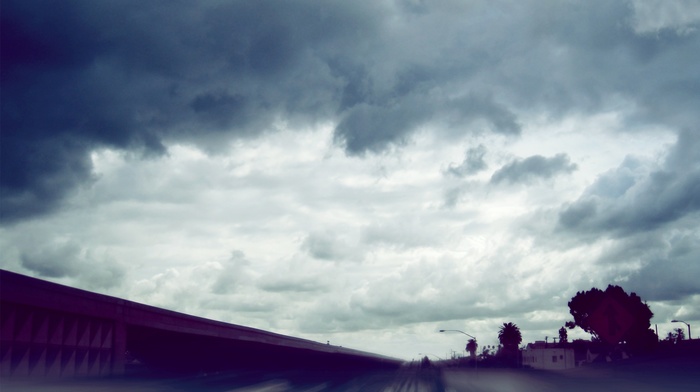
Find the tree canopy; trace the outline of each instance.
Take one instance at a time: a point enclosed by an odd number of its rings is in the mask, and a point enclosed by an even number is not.
[[[591,317],[598,309],[606,298],[613,300],[626,310],[631,315],[633,322],[629,329],[622,335],[620,340],[631,346],[640,348],[645,347],[656,341],[656,336],[650,328],[650,321],[653,315],[648,305],[634,292],[628,295],[620,286],[609,285],[605,291],[595,288],[588,291],[577,293],[568,304],[571,314],[574,318],[574,322],[567,322],[567,327],[572,328],[576,326],[593,335],[596,339],[600,339],[599,335],[591,324]]]
[[[466,344],[466,349],[470,354],[471,358],[475,357],[475,354],[477,350],[478,345],[475,339],[471,338],[473,339],[469,339],[467,346]]]
[[[563,344],[568,342],[568,335],[567,330],[565,327],[561,327],[558,332],[559,332],[559,340],[560,344]]]
[[[522,341],[522,336],[519,327],[511,322],[503,324],[500,329],[498,334],[498,338],[501,344],[507,349],[516,349]]]
[[[681,341],[685,339],[685,333],[683,328],[677,328],[670,332],[669,332],[664,340],[669,341],[675,344],[677,344]]]

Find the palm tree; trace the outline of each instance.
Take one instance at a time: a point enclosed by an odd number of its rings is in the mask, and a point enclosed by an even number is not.
[[[676,329],[674,334],[676,338],[676,344],[685,339],[684,332],[685,331],[681,328],[678,328]]]
[[[516,350],[522,341],[522,336],[518,326],[511,322],[503,324],[499,331],[498,336],[500,343],[508,350]]]
[[[499,331],[498,336],[500,342],[503,346],[503,350],[502,354],[510,366],[518,366],[518,347],[522,340],[522,336],[518,327],[511,322],[503,324]]]
[[[477,350],[478,345],[475,339],[469,339],[468,343],[466,346],[467,351],[470,353],[470,356],[472,359],[475,358],[475,354]]]

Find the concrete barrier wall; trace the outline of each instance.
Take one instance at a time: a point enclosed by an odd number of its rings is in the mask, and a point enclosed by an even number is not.
[[[4,377],[17,376],[40,377],[89,376],[105,376],[123,372],[123,367],[119,360],[118,349],[119,333],[116,327],[116,321],[111,319],[88,317],[66,312],[54,311],[43,308],[11,303],[3,301],[0,305],[2,333],[0,343],[0,374]]]
[[[194,371],[220,370],[228,367],[255,366],[329,366],[337,368],[344,366],[399,366],[399,360],[369,353],[273,333],[243,326],[214,321],[52,283],[6,271],[0,269],[0,377],[62,377],[123,375],[125,371],[127,349],[155,368]]]

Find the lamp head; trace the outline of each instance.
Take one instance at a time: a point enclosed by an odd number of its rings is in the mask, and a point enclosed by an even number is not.
[[[446,330],[443,329],[439,330],[439,332],[446,332],[444,331]]]
[[[678,320],[674,319],[675,320],[671,320],[671,322],[680,322]]]

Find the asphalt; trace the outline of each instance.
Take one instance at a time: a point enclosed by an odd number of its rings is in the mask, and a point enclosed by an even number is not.
[[[446,369],[441,373],[445,392],[489,391],[494,392],[507,391],[530,392],[552,392],[556,391],[577,392],[591,391],[640,392],[695,391],[700,385],[700,358],[689,357],[685,358],[666,359],[662,361],[650,359],[632,360],[599,364],[561,371],[549,371],[526,369],[483,369],[478,371],[458,369]]]
[[[573,392],[584,391],[649,392],[677,390],[682,391],[696,390],[700,384],[700,358],[689,357],[664,360],[642,360],[594,365],[563,371],[545,371],[529,369],[479,369],[402,367],[398,370],[310,372],[299,371],[281,372],[224,372],[186,377],[137,377],[98,379],[23,380],[0,380],[0,389],[4,392],[25,391],[48,392],[112,392],[116,391],[153,392],[277,392],[288,391],[321,392],[470,392],[475,391],[498,392],[549,392],[560,391]]]

